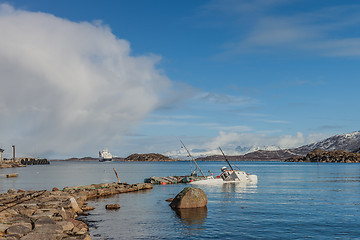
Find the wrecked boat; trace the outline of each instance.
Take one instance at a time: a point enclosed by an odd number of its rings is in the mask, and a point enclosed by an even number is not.
[[[244,171],[233,169],[233,168],[220,147],[219,148],[225,160],[228,164],[230,168],[229,171],[225,166],[221,168],[221,174],[216,178],[213,177],[190,182],[192,184],[212,184],[221,183],[219,184],[226,183],[257,183],[258,180],[257,175],[249,174]]]

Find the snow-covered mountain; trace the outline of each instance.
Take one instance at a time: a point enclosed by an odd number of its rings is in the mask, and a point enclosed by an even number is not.
[[[340,135],[336,135],[326,139],[325,140],[310,144],[294,149],[297,153],[304,155],[305,155],[309,152],[315,149],[320,149],[330,151],[340,150],[344,150],[350,152],[355,152],[359,151],[360,147],[360,131],[356,131],[354,132]]]
[[[328,151],[343,150],[350,152],[360,152],[360,131],[356,131],[354,132],[340,135],[336,135],[328,138],[324,140],[314,143],[291,149],[281,149],[274,146],[270,146],[274,149],[266,150],[266,148],[254,151],[250,151],[257,148],[250,148],[238,147],[238,150],[249,151],[243,155],[231,156],[227,156],[232,160],[284,160],[296,156],[304,156],[308,153],[316,149],[320,149]],[[209,156],[198,160],[218,160],[221,158],[218,156]]]
[[[261,146],[253,145],[255,146],[243,147],[239,146],[235,148],[235,151],[239,153],[237,154],[245,154],[261,150],[272,151],[280,150],[282,149],[278,146],[273,145],[269,146]]]
[[[241,147],[243,146],[238,146],[234,149],[235,148],[228,148],[224,147],[223,149],[227,156],[228,155],[242,155],[261,150],[270,151],[282,150],[281,149],[281,148],[277,146],[259,146],[255,145],[253,146],[249,146]],[[189,149],[189,150],[194,158],[198,158],[215,155],[221,155],[221,153],[218,148],[212,149],[200,149],[192,148],[194,149]],[[183,149],[180,150],[172,151],[164,153],[164,155],[169,156],[172,158],[177,159],[188,159],[188,153]]]

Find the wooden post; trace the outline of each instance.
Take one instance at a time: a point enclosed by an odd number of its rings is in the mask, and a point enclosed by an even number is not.
[[[116,170],[115,169],[114,167],[113,169],[116,175],[118,182],[119,183],[121,183]]]

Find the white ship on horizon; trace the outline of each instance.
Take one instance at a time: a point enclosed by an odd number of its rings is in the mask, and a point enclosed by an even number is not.
[[[113,160],[113,156],[112,155],[108,150],[109,149],[104,149],[100,152],[99,153],[99,161],[102,162],[112,161]]]

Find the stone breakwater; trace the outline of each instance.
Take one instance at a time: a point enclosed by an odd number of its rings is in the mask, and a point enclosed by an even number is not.
[[[0,162],[0,169],[9,168],[21,167],[25,167],[26,166],[20,163],[21,162],[10,160],[6,160],[8,161],[4,161]]]
[[[105,184],[95,184],[87,186],[67,187],[60,191],[56,187],[51,191],[26,191],[9,189],[7,193],[0,194],[0,239],[15,240],[19,239],[24,240],[33,240],[64,239],[68,240],[77,239],[82,239],[91,240],[87,224],[81,221],[77,220],[77,217],[94,208],[87,205],[87,200],[110,196],[116,194],[131,192],[142,190],[151,189],[153,185],[144,183],[131,185],[124,183],[107,183]]]

